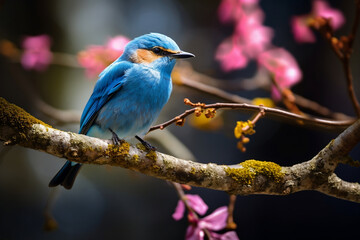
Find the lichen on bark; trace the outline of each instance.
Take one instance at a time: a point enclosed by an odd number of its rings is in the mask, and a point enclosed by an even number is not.
[[[51,126],[34,117],[27,112],[23,109],[15,105],[8,102],[4,98],[0,97],[0,126],[7,126],[13,129],[13,134],[10,139],[5,139],[14,143],[22,142],[27,140],[27,131],[29,131],[34,124],[41,124],[47,127],[51,127]]]
[[[225,167],[226,174],[234,180],[241,184],[251,185],[254,181],[256,176],[262,175],[270,180],[274,181],[275,183],[279,183],[283,179],[284,175],[281,167],[277,164],[272,162],[252,160],[248,160],[241,163],[239,168],[235,168]]]

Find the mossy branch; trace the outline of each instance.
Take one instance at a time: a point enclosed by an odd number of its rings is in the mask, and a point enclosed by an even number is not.
[[[347,155],[360,139],[360,119],[341,134],[311,160],[289,167],[282,167],[274,163],[253,160],[249,160],[237,165],[226,166],[212,163],[204,164],[177,158],[159,152],[147,151],[140,144],[136,146],[131,145],[126,142],[119,146],[112,145],[111,141],[94,138],[74,133],[57,130],[33,117],[20,108],[0,98],[0,139],[7,144],[15,144],[49,153],[56,156],[80,163],[118,166],[136,171],[162,179],[191,185],[224,191],[233,194],[239,194],[243,195],[252,194],[286,195],[295,192],[306,190],[316,190],[335,197],[360,203],[360,185],[356,183],[349,183],[335,176],[334,171],[338,163],[346,163],[350,161]]]

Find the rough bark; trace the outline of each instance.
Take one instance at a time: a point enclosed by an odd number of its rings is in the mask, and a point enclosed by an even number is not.
[[[42,151],[72,161],[88,164],[94,164],[118,166],[140,172],[144,174],[166,180],[223,191],[233,194],[239,194],[243,195],[254,194],[285,195],[304,190],[315,190],[334,197],[360,203],[360,184],[347,182],[336,176],[334,171],[339,163],[358,164],[347,156],[350,151],[360,141],[360,120],[357,121],[331,142],[314,157],[310,160],[288,167],[282,167],[274,163],[254,160],[248,160],[239,164],[227,166],[212,163],[204,164],[178,158],[154,151],[148,151],[140,144],[134,146],[125,142],[118,146],[114,146],[110,141],[90,137],[70,132],[65,132],[51,127],[33,117],[20,108],[0,98],[0,140],[4,141],[5,145],[17,144],[29,148]]]

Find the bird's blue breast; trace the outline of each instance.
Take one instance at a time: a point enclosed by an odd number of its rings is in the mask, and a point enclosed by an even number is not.
[[[112,129],[119,137],[125,139],[137,135],[142,136],[146,134],[151,125],[157,118],[161,110],[168,100],[171,94],[172,86],[170,75],[171,69],[158,70],[146,65],[138,64],[133,64],[125,73],[123,82],[120,90],[114,93],[108,102],[101,108],[93,125],[89,130],[87,135],[105,138],[110,138],[111,135],[108,129]]]

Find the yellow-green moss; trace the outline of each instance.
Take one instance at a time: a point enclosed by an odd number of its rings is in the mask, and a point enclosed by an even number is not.
[[[243,168],[232,168],[228,167],[224,169],[227,175],[236,181],[242,184],[246,184],[248,185],[252,184],[254,180],[257,175],[262,175],[276,182],[280,182],[285,174],[281,170],[282,168],[278,164],[271,162],[252,160],[248,160],[240,164]]]
[[[133,156],[133,161],[136,163],[140,162],[139,161],[139,155],[135,154]]]
[[[139,149],[148,153],[146,155],[147,158],[152,160],[155,161],[157,160],[157,156],[156,151],[150,150],[149,152],[149,148],[148,150],[143,144],[139,143],[138,143],[137,142],[136,147]]]
[[[192,166],[190,173],[191,174],[195,175],[196,173],[196,169],[193,167]]]
[[[154,164],[152,165],[151,166],[151,167],[154,173],[155,172],[156,173],[160,171],[161,167],[155,164]]]
[[[15,105],[10,103],[4,99],[5,98],[0,97],[0,125],[7,126],[9,126],[17,130],[17,135],[23,140],[27,139],[26,138],[26,132],[35,124],[41,124],[47,127],[51,127],[51,126],[39,120],[28,113],[23,109]]]
[[[155,161],[157,160],[157,155],[155,151],[149,151],[146,155],[147,158],[152,160]]]
[[[137,143],[136,146],[137,148],[143,151],[148,151],[148,150],[143,144],[139,143]]]
[[[106,154],[107,155],[113,157],[124,157],[128,155],[129,153],[130,148],[130,144],[126,142],[124,142],[120,145],[115,145],[109,144],[108,147],[105,152]]]

